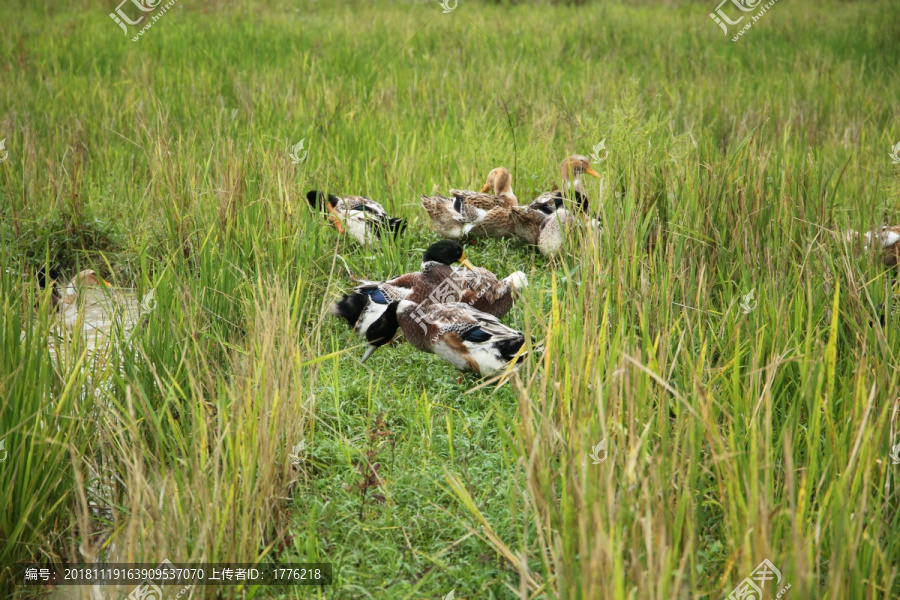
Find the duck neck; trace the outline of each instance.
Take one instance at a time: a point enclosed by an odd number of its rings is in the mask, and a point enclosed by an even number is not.
[[[62,292],[62,298],[66,304],[72,304],[77,297],[77,288],[74,279],[72,282],[68,283]]]
[[[580,176],[576,176],[574,180],[568,180],[566,183],[566,191],[569,192],[573,190],[576,192],[583,194],[585,193],[582,180]]]
[[[564,195],[574,202],[580,210],[585,211],[587,210],[588,198],[580,176],[575,176],[574,181],[568,181],[564,193]]]
[[[434,261],[427,261],[422,264],[421,269],[423,277],[428,278],[440,277],[442,279],[453,272],[453,268],[450,266],[440,262]]]
[[[513,192],[511,184],[511,176],[507,171],[503,171],[494,182],[497,196],[506,200],[510,203],[517,203],[517,199]]]

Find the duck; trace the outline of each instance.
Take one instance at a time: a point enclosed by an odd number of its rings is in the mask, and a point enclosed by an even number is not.
[[[366,339],[368,345],[362,361],[366,361],[379,347],[392,341],[396,332],[380,320],[390,303],[408,299],[418,304],[452,301],[459,301],[498,317],[508,314],[521,291],[529,285],[524,272],[518,271],[501,280],[488,270],[474,266],[466,257],[463,247],[454,240],[442,240],[429,246],[424,253],[420,271],[406,274],[381,282],[365,281],[332,304],[330,313],[344,319],[357,335]],[[462,268],[451,267],[456,263],[463,264]]]
[[[483,187],[479,192],[467,190],[450,189],[450,197],[439,195],[421,197],[422,205],[431,219],[435,230],[446,238],[458,239],[470,233],[486,237],[506,237],[510,232],[496,221],[509,207],[518,205],[518,201],[512,189],[510,172],[504,167],[498,167],[491,170]],[[488,191],[495,192],[489,195]]]
[[[540,210],[527,207],[510,209],[510,217],[515,235],[529,244],[536,246],[541,253],[546,256],[553,256],[559,251],[573,227],[578,225],[584,221],[575,215],[567,208],[560,208],[548,214]],[[600,233],[600,222],[596,219],[590,219],[587,223],[591,230],[596,233]]]
[[[383,318],[386,329],[399,328],[412,346],[421,351],[435,354],[463,372],[473,372],[480,377],[489,376],[506,368],[517,358],[525,357],[528,352],[521,352],[525,339],[524,334],[501,323],[498,318],[462,302],[421,305],[406,299],[389,305]]]
[[[880,303],[875,307],[879,322],[882,327],[887,327],[889,323],[895,320],[899,311],[900,313],[900,297],[894,295],[891,301],[891,311],[886,311],[886,303]],[[872,324],[870,321],[870,327]]]
[[[518,205],[518,201],[512,189],[511,184],[512,180],[510,172],[504,167],[500,166],[493,169],[489,172],[486,182],[479,192],[465,190],[451,189],[450,194],[455,198],[459,198],[471,205],[484,210],[488,210],[499,207],[508,207]],[[488,194],[491,190],[494,194]]]
[[[573,203],[580,212],[584,213],[588,211],[589,200],[581,178],[582,173],[600,178],[600,174],[593,170],[587,157],[578,154],[566,157],[560,165],[560,173],[564,188],[545,192],[537,197],[530,203],[529,207],[547,214],[554,212],[569,202]]]
[[[368,246],[379,240],[384,233],[388,232],[396,236],[403,232],[406,226],[405,220],[401,218],[390,217],[382,205],[376,201],[362,196],[348,196],[342,197],[310,189],[306,196],[309,203],[313,208],[325,209],[330,213],[328,217],[339,234],[349,233],[360,245]]]
[[[79,292],[91,287],[103,286],[109,288],[111,284],[97,275],[93,269],[86,269],[79,272],[60,292],[58,288],[54,287],[51,291],[51,301],[54,307],[58,306],[62,303],[61,309],[74,303],[78,297]]]
[[[20,271],[13,267],[8,267],[4,269],[5,275],[26,281],[35,278],[39,291],[34,297],[34,309],[38,309],[45,290],[50,286],[50,295],[52,306],[56,308],[61,298],[59,291],[54,287],[55,283],[60,277],[60,272],[56,267],[51,265],[48,270],[47,265],[41,265],[36,268],[32,268],[25,271]]]
[[[865,239],[865,248],[867,249],[872,242],[876,237],[880,243],[882,250],[882,256],[885,267],[892,268],[896,267],[900,261],[900,229],[900,225],[895,226],[882,226],[881,232],[868,232],[863,236]]]

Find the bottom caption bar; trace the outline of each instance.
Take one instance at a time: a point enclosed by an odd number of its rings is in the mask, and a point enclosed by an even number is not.
[[[166,586],[215,585],[330,585],[332,581],[332,563],[298,563],[267,565],[231,563],[173,563],[166,560],[159,564],[145,563],[66,564],[60,565],[22,564],[18,565],[17,581],[23,585],[144,585],[148,592]]]

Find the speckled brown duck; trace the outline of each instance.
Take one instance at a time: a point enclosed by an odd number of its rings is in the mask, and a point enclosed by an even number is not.
[[[450,194],[455,198],[460,198],[468,204],[482,210],[490,210],[494,208],[503,207],[518,206],[518,201],[512,189],[512,180],[510,172],[504,167],[500,166],[490,171],[485,184],[479,192],[464,190],[451,189]],[[493,190],[493,194],[486,193]]]
[[[494,316],[476,309],[465,303],[432,304],[423,306],[407,299],[390,305],[385,315],[386,321],[396,324],[413,347],[422,351],[435,354],[462,371],[470,371],[482,376],[490,375],[507,368],[514,359],[524,357],[527,353],[521,351],[525,341],[523,333],[504,325]]]
[[[497,216],[510,207],[518,205],[517,199],[512,190],[510,172],[503,167],[497,167],[490,172],[483,188],[478,192],[455,189],[451,190],[451,198],[439,195],[431,196],[422,196],[422,205],[431,219],[435,231],[448,238],[457,239],[471,232],[475,235],[494,237],[502,237],[509,234],[497,226]],[[493,194],[486,193],[493,189]]]

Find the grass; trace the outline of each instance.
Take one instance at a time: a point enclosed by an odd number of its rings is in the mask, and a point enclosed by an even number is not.
[[[58,365],[47,351],[55,320],[48,296],[29,279],[0,274],[0,434],[9,455],[0,465],[0,588],[11,597],[34,597],[35,590],[14,585],[12,564],[31,561],[332,562],[336,581],[327,588],[192,587],[183,598],[442,598],[454,589],[456,598],[722,598],[766,558],[781,571],[788,598],[888,598],[900,596],[897,477],[890,446],[897,443],[898,336],[879,322],[878,304],[890,299],[894,279],[874,254],[834,233],[899,222],[900,171],[887,154],[899,139],[896,2],[779,2],[735,44],[721,34],[705,2],[553,3],[463,1],[447,15],[433,2],[178,2],[135,44],[107,16],[113,5],[91,2],[34,4],[15,0],[5,10],[14,27],[0,41],[0,134],[10,155],[0,166],[0,262],[25,272],[46,263],[70,275],[91,265],[116,285],[154,294],[158,305],[132,337],[98,353],[76,337]],[[605,235],[572,241],[569,253],[551,262],[513,240],[482,240],[467,247],[468,258],[502,276],[522,268],[532,285],[505,321],[544,342],[546,350],[497,390],[405,345],[384,348],[360,365],[361,341],[327,313],[328,303],[358,276],[377,279],[414,269],[433,235],[417,197],[435,188],[476,187],[494,165],[509,166],[520,201],[550,188],[561,158],[605,140],[609,154],[588,190]],[[312,187],[367,194],[412,221],[405,236],[376,250],[360,249],[308,210],[303,195]],[[309,155],[294,165],[287,153],[302,138]],[[609,451],[598,465],[589,456],[602,439]],[[308,447],[295,467],[289,453],[301,439]],[[757,304],[747,313],[740,306],[752,289]]]

